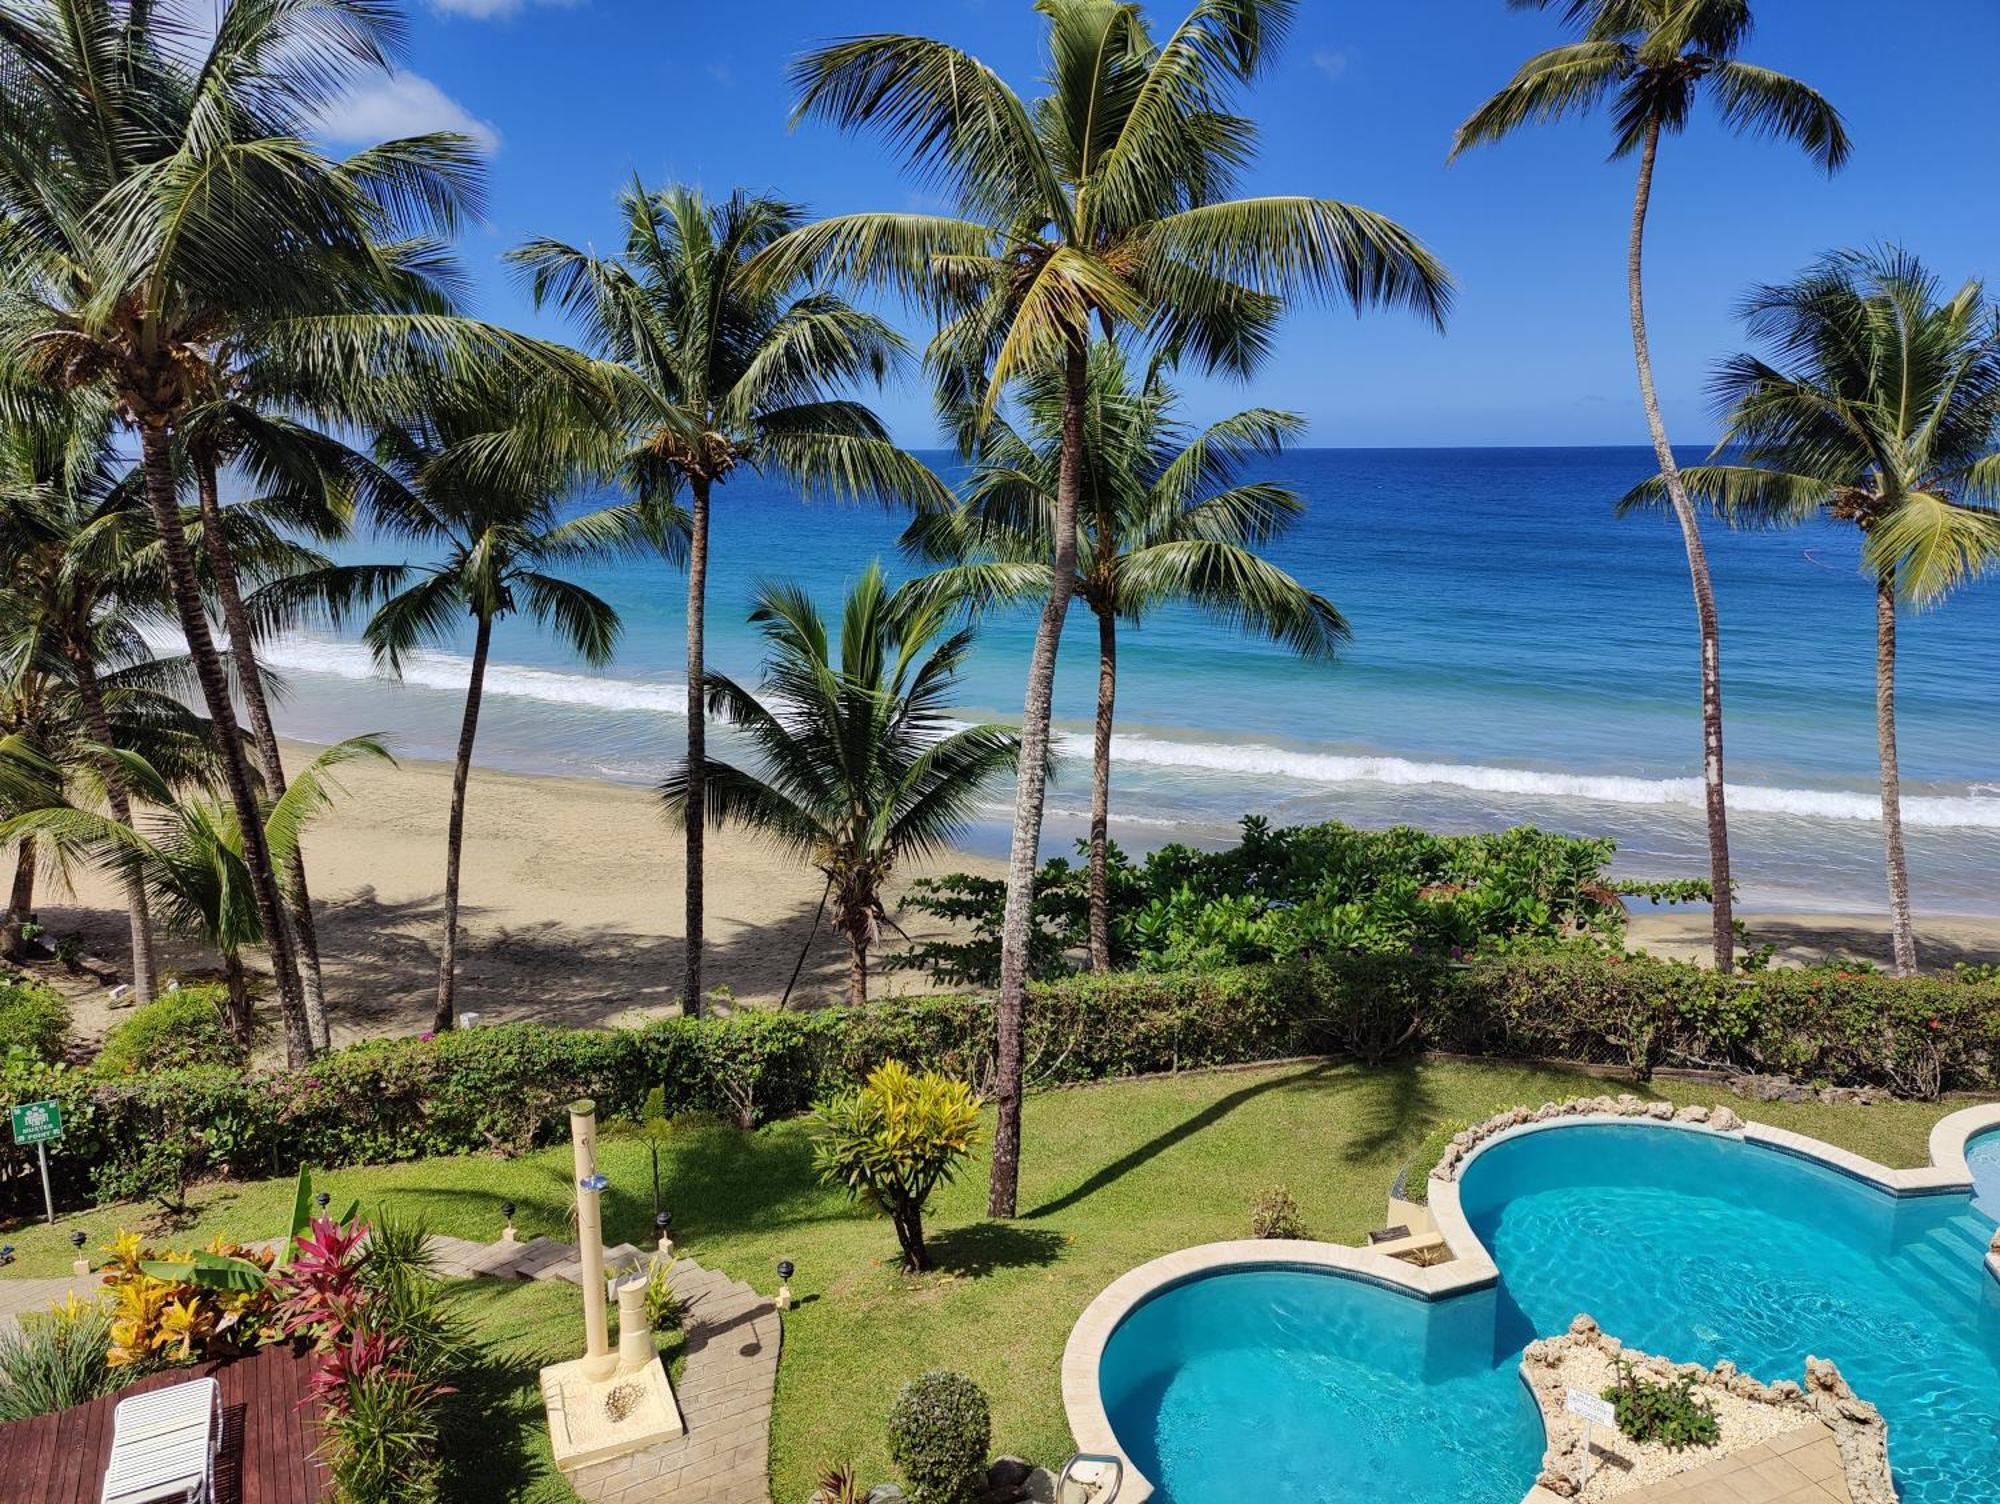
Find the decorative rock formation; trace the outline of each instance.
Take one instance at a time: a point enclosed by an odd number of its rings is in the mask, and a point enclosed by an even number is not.
[[[1535,1341],[1524,1350],[1521,1369],[1540,1409],[1548,1440],[1536,1486],[1564,1500],[1597,1493],[1594,1478],[1604,1474],[1585,1467],[1590,1428],[1564,1408],[1567,1388],[1594,1373],[1600,1382],[1622,1362],[1638,1377],[1660,1384],[1689,1379],[1725,1419],[1725,1431],[1738,1433],[1737,1447],[1755,1444],[1755,1438],[1779,1435],[1817,1419],[1833,1434],[1840,1449],[1848,1492],[1855,1504],[1898,1504],[1888,1463],[1886,1425],[1878,1409],[1857,1396],[1831,1361],[1808,1357],[1803,1385],[1787,1379],[1766,1385],[1724,1360],[1709,1368],[1641,1353],[1604,1333],[1592,1317],[1580,1313],[1564,1335]],[[1671,1475],[1673,1463],[1655,1461],[1660,1476]],[[1632,1487],[1638,1480],[1629,1476],[1619,1486]]]
[[[1592,1116],[1614,1116],[1704,1126],[1718,1133],[1740,1133],[1746,1125],[1730,1108],[1693,1105],[1676,1110],[1668,1101],[1646,1101],[1628,1093],[1615,1097],[1599,1096],[1570,1099],[1560,1103],[1547,1101],[1537,1108],[1516,1107],[1454,1135],[1430,1178],[1454,1181],[1463,1162],[1479,1144],[1499,1133],[1531,1123],[1543,1123],[1562,1118]]]

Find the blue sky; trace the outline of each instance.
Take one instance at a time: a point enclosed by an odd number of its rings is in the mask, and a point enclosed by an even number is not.
[[[1303,411],[1318,446],[1643,443],[1624,313],[1624,254],[1632,166],[1604,161],[1609,129],[1601,118],[1530,133],[1445,166],[1452,128],[1527,55],[1559,38],[1553,17],[1511,11],[1499,0],[1307,0],[1286,53],[1244,101],[1264,144],[1247,190],[1337,196],[1392,215],[1427,240],[1460,280],[1460,305],[1442,338],[1402,313],[1302,310],[1290,318],[1275,356],[1251,383],[1186,381],[1199,416],[1255,402]],[[417,0],[406,73],[340,109],[328,132],[352,142],[437,127],[471,129],[492,143],[489,219],[463,243],[481,314],[550,333],[498,263],[503,250],[536,233],[612,247],[614,194],[632,178],[776,190],[825,211],[925,206],[875,141],[814,125],[788,130],[787,62],[828,35],[880,30],[929,32],[972,50],[1027,92],[1038,70],[1039,19],[1024,0]],[[1647,268],[1655,354],[1676,440],[1701,443],[1713,432],[1702,385],[1712,360],[1741,343],[1731,309],[1745,284],[1783,276],[1828,247],[1899,238],[1951,279],[2000,271],[2000,207],[1989,118],[1992,58],[2000,54],[2000,4],[1986,0],[1762,0],[1746,59],[1798,75],[1823,90],[1846,115],[1857,149],[1851,165],[1830,181],[1790,148],[1729,137],[1704,120],[1663,152]],[[877,402],[904,443],[934,441],[925,393],[912,381]],[[1152,6],[1158,25],[1179,17],[1170,4]]]

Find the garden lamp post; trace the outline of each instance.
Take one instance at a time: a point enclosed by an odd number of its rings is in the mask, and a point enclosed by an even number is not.
[[[502,1202],[501,1208],[505,1224],[501,1241],[509,1243],[517,1241],[517,1235],[514,1221],[517,1209],[516,1204],[511,1201]]]
[[[672,1236],[672,1214],[669,1209],[663,1208],[656,1213],[654,1220],[656,1231],[658,1252],[663,1258],[672,1259],[674,1251],[674,1242]]]
[[[79,1229],[70,1234],[70,1240],[76,1252],[73,1262],[73,1275],[77,1278],[89,1278],[92,1272],[89,1261],[83,1252],[88,1237],[83,1230]]]
[[[777,1265],[777,1271],[780,1283],[775,1302],[776,1307],[780,1312],[791,1310],[793,1303],[793,1297],[789,1283],[795,1272],[795,1266],[791,1260],[780,1260]]]

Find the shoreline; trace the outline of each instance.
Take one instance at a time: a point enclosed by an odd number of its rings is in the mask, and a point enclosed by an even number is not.
[[[681,839],[661,820],[650,788],[606,779],[506,772],[474,766],[467,807],[458,1008],[492,1022],[525,1020],[568,1025],[626,1025],[676,1012],[681,966]],[[434,999],[450,765],[415,759],[349,764],[335,774],[343,791],[306,837],[335,1040],[417,1033],[428,1027]],[[760,840],[710,836],[706,973],[741,1006],[776,1006],[799,958],[824,885],[816,872]],[[1744,910],[1752,944],[1773,943],[1779,964],[1887,957],[1887,922],[1879,913]],[[114,886],[96,872],[77,872],[75,898],[45,880],[39,909],[53,933],[82,932],[88,953],[111,960],[125,955],[125,921]],[[1921,916],[1918,933],[1928,967],[2000,958],[2000,916]],[[1665,958],[1701,959],[1709,945],[1707,911],[1640,908],[1631,918],[1627,944]],[[1005,863],[974,851],[956,850],[899,872],[892,886],[892,916],[914,941],[939,937],[950,927],[901,910],[899,899],[917,877],[955,871],[1001,877]],[[805,957],[791,1006],[814,1006],[844,996],[847,951],[824,922]],[[98,1036],[122,1015],[108,1006],[104,988],[71,987],[79,1035]],[[879,960],[904,946],[892,933],[870,977],[872,998],[934,991],[921,973],[881,971]],[[163,970],[191,978],[210,972],[213,958],[165,941]],[[318,749],[287,741],[287,762],[296,767]]]

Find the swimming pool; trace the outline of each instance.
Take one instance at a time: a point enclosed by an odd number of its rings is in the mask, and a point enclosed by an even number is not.
[[[1586,1310],[1626,1343],[1679,1360],[1730,1361],[1765,1379],[1798,1378],[1808,1354],[1831,1358],[1889,1420],[1892,1463],[1905,1504],[1990,1504],[2000,1497],[2000,1289],[1981,1257],[1995,1224],[1964,1191],[1896,1197],[1828,1165],[1732,1137],[1634,1122],[1584,1122],[1496,1139],[1468,1163],[1458,1187],[1459,1209],[1500,1272],[1497,1286],[1436,1301],[1328,1270],[1241,1267],[1171,1283],[1131,1309],[1106,1340],[1097,1373],[1104,1413],[1120,1447],[1155,1487],[1159,1504],[1221,1504],[1242,1497],[1246,1478],[1268,1504],[1336,1504],[1388,1498],[1399,1504],[1518,1504],[1536,1472],[1544,1438],[1517,1371],[1520,1349]],[[1973,1141],[1982,1158],[2000,1134]]]
[[[2000,1131],[1991,1131],[1973,1138],[1968,1145],[1966,1155],[1975,1185],[1974,1208],[2000,1223]]]

